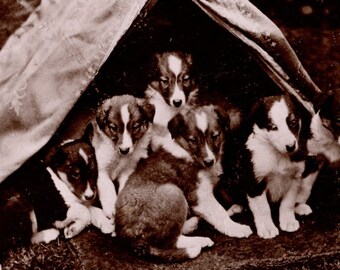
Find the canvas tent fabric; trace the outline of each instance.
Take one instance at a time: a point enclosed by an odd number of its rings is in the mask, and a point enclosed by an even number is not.
[[[98,72],[101,66],[137,19],[142,19],[157,1],[137,0],[42,0],[40,5],[20,28],[9,38],[0,52],[0,181],[3,180],[26,160],[42,148],[53,135],[63,120]],[[246,44],[249,51],[273,80],[285,91],[298,97],[308,111],[313,114],[313,107],[306,101],[321,93],[320,89],[313,83],[280,30],[276,25],[247,0],[192,0],[204,12],[229,32]]]

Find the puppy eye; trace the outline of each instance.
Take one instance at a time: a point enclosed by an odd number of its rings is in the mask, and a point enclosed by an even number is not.
[[[183,78],[183,82],[185,83],[189,81],[190,78],[189,75],[185,75]]]
[[[197,137],[193,136],[190,136],[189,138],[189,142],[193,144],[196,144],[197,142]]]
[[[169,79],[163,76],[161,76],[159,80],[160,80],[160,82],[164,85],[168,85],[169,81],[167,80]]]
[[[337,117],[335,122],[336,122],[337,125],[340,126],[340,117]]]
[[[267,130],[270,131],[277,131],[278,129],[278,127],[276,125],[272,124],[268,124],[266,127]]]
[[[212,140],[216,140],[219,136],[220,134],[221,133],[217,131],[211,134],[211,136]]]
[[[140,129],[141,125],[140,123],[135,123],[132,127],[133,131],[138,131]]]
[[[118,130],[118,126],[116,125],[111,124],[109,127],[112,132],[117,132]]]

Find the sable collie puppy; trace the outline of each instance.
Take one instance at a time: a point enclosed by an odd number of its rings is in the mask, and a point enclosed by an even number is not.
[[[302,186],[298,196],[297,203],[298,203],[295,209],[296,213],[300,215],[307,215],[312,213],[312,209],[306,203],[310,195],[313,185],[316,180],[320,170],[326,160],[333,167],[339,168],[340,162],[340,89],[338,89],[333,92],[329,93],[328,97],[323,101],[321,105],[317,106],[318,111],[312,118],[310,126],[310,135],[307,141],[307,147],[309,156],[307,160],[308,166],[312,161],[313,165],[306,169],[303,176]]]
[[[222,173],[221,162],[223,151],[223,144],[230,125],[230,119],[228,113],[213,105],[195,108],[178,114],[169,122],[168,127],[172,137],[172,141],[138,163],[136,170],[129,178],[124,188],[118,196],[116,207],[116,232],[118,236],[129,244],[134,252],[140,255],[152,256],[167,262],[185,260],[194,258],[200,254],[202,248],[213,246],[212,239],[205,237],[194,237],[184,236],[183,232],[189,209],[196,215],[204,219],[220,232],[226,235],[234,237],[247,237],[252,233],[249,227],[235,222],[231,220],[227,211],[218,203],[213,194],[213,190]]]
[[[92,206],[97,192],[96,182],[97,178],[97,166],[93,147],[84,138],[63,144],[51,150],[43,161],[32,160],[26,163],[18,170],[0,184],[0,234],[1,242],[0,246],[2,255],[10,248],[18,244],[36,243],[43,242],[47,243],[59,237],[59,229],[64,229],[64,234],[66,238],[72,237],[80,232],[86,226],[92,223],[106,233],[111,233],[114,227],[104,215],[101,209]]]
[[[119,191],[123,188],[128,177],[134,170],[138,161],[142,158],[146,158],[148,154],[148,149],[151,137],[151,123],[154,116],[154,107],[145,100],[136,98],[130,95],[124,95],[120,96],[115,96],[109,99],[105,100],[98,110],[96,118],[92,123],[94,131],[92,138],[92,144],[95,148],[95,152],[98,165],[98,188],[99,198],[105,215],[113,221],[115,212],[115,204],[117,196],[114,181],[119,185]]]
[[[145,94],[150,103],[155,106],[155,111],[154,124],[166,126],[170,119],[184,108],[189,105],[195,102],[196,97],[198,90],[193,77],[192,58],[190,54],[186,54],[178,51],[172,52],[156,53],[152,59],[148,77],[149,82]]]
[[[150,66],[148,77],[149,82],[146,90],[145,95],[149,102],[155,106],[155,115],[153,121],[153,127],[151,144],[151,148],[154,152],[162,145],[171,140],[171,137],[167,128],[168,122],[178,113],[195,104],[198,91],[194,78],[193,71],[192,55],[176,51],[154,54]]]
[[[279,231],[272,220],[271,210],[269,201],[274,202],[280,201],[279,214],[279,225],[282,230],[290,232],[296,231],[299,227],[299,223],[295,217],[294,209],[301,183],[302,175],[305,168],[305,159],[295,159],[294,156],[299,150],[299,136],[301,128],[301,119],[298,111],[289,96],[282,95],[262,98],[254,107],[251,114],[251,128],[247,135],[243,158],[244,180],[246,183],[247,196],[250,209],[254,217],[254,220],[258,235],[263,238],[272,238],[278,235]]]

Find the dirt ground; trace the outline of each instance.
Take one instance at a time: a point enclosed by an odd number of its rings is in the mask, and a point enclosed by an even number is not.
[[[219,234],[203,221],[196,235],[210,236],[215,243],[213,247],[203,251],[197,259],[179,264],[161,264],[135,257],[127,251],[119,240],[103,235],[91,226],[78,236],[70,240],[60,239],[48,245],[42,244],[32,246],[28,248],[19,248],[10,252],[1,269],[175,269],[325,269],[340,269],[340,199],[340,173],[325,167],[313,191],[310,202],[314,212],[311,216],[300,218],[301,227],[297,232],[291,233],[280,232],[279,236],[271,240],[263,240],[254,234],[247,239],[234,239]],[[208,53],[205,60],[210,70],[202,75],[201,82],[205,88],[226,89],[230,86],[238,91],[226,90],[226,95],[240,104],[270,92],[269,88],[275,88],[272,82],[242,50],[238,42],[233,40],[220,29],[210,25],[209,18],[200,19],[201,13],[197,11],[189,15],[207,25],[205,30],[191,39],[186,40],[187,45],[194,40],[193,44],[202,43]],[[340,87],[340,26],[328,17],[314,19],[299,17],[302,21],[287,21],[288,15],[283,16],[280,7],[269,7],[268,1],[262,1],[266,14],[276,22],[287,38],[314,82],[324,91]],[[84,96],[80,108],[94,105],[85,103],[98,91],[107,95],[125,92],[140,94],[140,78],[134,75],[137,70],[131,67],[136,59],[125,56],[150,37],[157,37],[162,30],[176,28],[175,35],[180,31],[176,27],[179,22],[187,25],[188,32],[197,29],[194,22],[187,20],[186,6],[180,8],[181,12],[174,11],[172,15],[166,14],[161,4],[156,6],[144,28],[131,33],[124,44],[111,56],[89,89],[89,97]],[[39,0],[16,1],[2,0],[0,4],[0,49],[6,40],[27,17],[38,4]],[[245,224],[253,225],[250,213],[234,217]],[[202,47],[194,49],[197,55],[202,53]],[[143,56],[138,56],[136,60],[144,62]],[[177,15],[179,19],[174,23],[173,19]],[[217,57],[214,53],[225,52]]]

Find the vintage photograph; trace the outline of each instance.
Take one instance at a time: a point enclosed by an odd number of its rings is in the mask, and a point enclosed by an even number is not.
[[[151,269],[210,269],[285,269],[340,269],[340,2],[335,0],[18,0],[1,0],[0,8],[0,270],[21,269]]]

